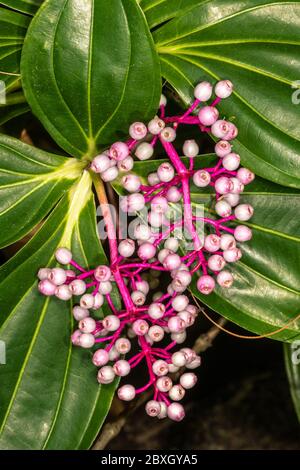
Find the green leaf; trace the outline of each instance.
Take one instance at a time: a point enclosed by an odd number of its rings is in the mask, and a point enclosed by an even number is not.
[[[13,119],[30,111],[30,109],[26,103],[21,103],[23,104],[17,104],[10,106],[0,106],[0,126],[4,125],[7,122]]]
[[[25,235],[43,219],[71,185],[80,175],[83,167],[83,162],[47,153],[10,137],[0,134],[0,248],[11,244]]]
[[[242,260],[227,267],[232,270],[235,280],[233,286],[229,289],[222,289],[217,286],[214,292],[207,296],[200,294],[196,288],[197,276],[194,276],[192,291],[202,302],[218,313],[246,329],[259,334],[269,333],[283,326],[299,314],[299,303],[300,299],[299,282],[300,240],[298,215],[300,203],[300,192],[296,189],[280,186],[257,177],[254,182],[247,186],[241,198],[241,202],[248,202],[254,207],[255,211],[253,218],[247,224],[253,231],[253,239],[246,243],[241,244],[243,255]],[[191,190],[192,202],[195,208],[200,205],[210,217],[214,217],[213,204],[213,191],[211,187],[202,190],[192,185]],[[291,341],[296,337],[300,336],[300,321],[291,324],[286,330],[271,337],[278,340]],[[135,172],[144,178],[150,172],[155,171],[163,160],[141,162],[135,163]],[[202,155],[195,158],[195,168],[209,167],[217,160],[211,155]],[[113,184],[118,193],[122,194],[121,184],[117,181]]]
[[[4,1],[0,1],[0,5],[4,5],[14,10],[24,13],[29,14],[33,16],[44,1],[45,0],[8,0]]]
[[[195,0],[172,0],[172,3],[168,0],[142,0],[140,5],[144,12],[148,23],[151,28],[163,23],[177,16],[181,15],[195,5]],[[197,2],[199,5],[200,1]]]
[[[94,155],[97,148],[109,144],[115,138],[119,136],[123,138],[127,134],[129,124],[136,119],[148,119],[156,111],[160,94],[160,73],[158,57],[155,51],[150,33],[142,12],[135,0],[52,0],[48,0],[40,9],[31,24],[24,44],[21,69],[23,85],[26,97],[33,111],[59,145],[72,155],[77,157]]]
[[[25,36],[30,22],[30,18],[22,14],[4,9],[0,7],[0,80],[5,82],[6,89],[6,93],[18,85],[20,80],[20,60],[21,52]],[[0,112],[0,118],[1,116],[1,110]]]
[[[38,293],[36,275],[40,266],[54,266],[53,253],[58,246],[71,247],[75,258],[86,267],[105,262],[105,257],[96,233],[94,198],[91,189],[91,179],[88,172],[84,172],[81,179],[62,200],[37,234],[19,253],[1,268],[0,273],[1,324],[0,337],[6,344],[7,364],[0,367],[0,378],[2,385],[0,389],[0,449],[85,449],[89,448],[98,432],[109,409],[116,384],[102,387],[97,383],[95,367],[91,364],[91,352],[71,346],[70,335],[74,327],[71,311],[71,303],[52,298],[48,299]]]
[[[162,75],[177,91],[186,104],[192,101],[194,85],[199,81],[229,78],[235,84],[235,92],[231,98],[220,103],[221,114],[233,119],[239,127],[239,135],[235,143],[235,150],[241,154],[242,162],[252,169],[256,174],[283,185],[300,188],[300,132],[298,123],[299,107],[292,102],[293,84],[297,77],[300,64],[299,59],[300,29],[300,3],[295,1],[288,2],[260,0],[247,0],[240,2],[229,0],[216,0],[204,1],[194,0],[194,7],[189,9],[155,30],[153,34],[161,59]]]
[[[286,370],[289,382],[291,394],[295,409],[299,421],[300,423],[300,342],[298,341],[291,345],[289,344],[284,344],[284,354]]]

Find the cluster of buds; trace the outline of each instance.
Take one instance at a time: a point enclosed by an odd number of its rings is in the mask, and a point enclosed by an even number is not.
[[[72,336],[73,345],[94,349],[92,361],[99,368],[97,377],[100,384],[109,384],[117,377],[124,377],[143,362],[147,365],[149,381],[138,389],[127,383],[118,389],[118,398],[128,401],[148,389],[153,388],[153,398],[146,405],[146,411],[149,416],[180,421],[184,416],[184,408],[179,402],[188,390],[198,382],[195,374],[184,370],[198,368],[201,359],[192,349],[184,347],[175,353],[171,351],[186,340],[186,330],[193,325],[199,310],[191,304],[185,292],[193,281],[193,276],[198,274],[197,289],[204,295],[210,294],[216,287],[229,288],[234,280],[232,272],[225,267],[237,261],[242,257],[239,243],[251,240],[252,234],[248,226],[240,223],[250,220],[254,209],[248,204],[238,202],[245,186],[254,179],[254,175],[248,168],[240,168],[240,156],[232,151],[232,141],[238,134],[235,124],[220,119],[216,106],[221,99],[229,97],[232,91],[232,83],[227,80],[217,83],[214,90],[215,97],[212,104],[203,106],[213,95],[213,86],[207,82],[199,83],[195,89],[195,102],[182,116],[166,117],[166,98],[162,95],[159,114],[146,125],[140,122],[133,123],[129,129],[130,139],[126,142],[116,142],[105,152],[95,157],[90,166],[104,182],[112,181],[122,172],[132,171],[134,163],[133,153],[139,160],[151,159],[157,142],[161,143],[169,160],[159,164],[157,171],[148,174],[148,186],[134,173],[123,175],[120,182],[129,194],[122,198],[120,205],[122,211],[132,214],[148,208],[146,221],[139,220],[134,229],[134,236],[117,241],[114,225],[104,215],[110,246],[110,267],[102,265],[90,270],[78,265],[67,248],[59,248],[55,255],[58,262],[67,267],[43,268],[38,272],[40,293],[67,301],[76,296],[73,314],[79,326]],[[197,125],[201,132],[209,132],[219,139],[215,146],[217,161],[214,167],[195,169],[195,157],[200,153],[196,140],[186,140],[183,146],[184,161],[179,155],[173,143],[180,125]],[[213,187],[215,194],[215,218],[199,217],[193,213],[190,189],[192,181],[198,188]],[[182,245],[174,235],[178,228],[183,228],[189,233],[192,248],[183,252]],[[170,279],[165,292],[153,292],[157,278],[162,272]],[[170,224],[168,213],[174,204],[178,204],[184,209],[175,222]],[[92,317],[92,312],[101,308],[105,302],[112,312],[100,320]],[[133,350],[132,340],[137,340],[138,349],[127,361],[124,356]],[[115,305],[114,294],[116,290],[123,301],[120,309]],[[205,233],[200,234],[197,225],[201,221]],[[146,275],[153,272],[155,284]],[[179,377],[179,383],[174,383],[174,374]]]

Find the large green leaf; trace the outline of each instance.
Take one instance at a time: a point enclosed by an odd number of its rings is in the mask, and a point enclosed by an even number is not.
[[[79,175],[83,167],[83,162],[47,153],[32,146],[23,143],[18,140],[0,134],[0,247],[9,245],[21,238],[43,219]]]
[[[162,74],[178,92],[184,102],[190,103],[193,96],[193,87],[197,82],[207,79],[214,81],[220,79],[229,78],[235,85],[234,95],[220,105],[221,115],[234,118],[239,128],[239,135],[236,141],[236,147],[245,163],[259,175],[277,183],[293,187],[300,187],[300,134],[298,122],[299,107],[292,102],[292,84],[296,80],[300,64],[299,60],[300,30],[300,3],[295,1],[246,0],[242,1],[226,0],[213,0],[205,1],[195,0],[193,8],[186,9],[184,1],[182,12],[176,11],[176,17],[155,30],[153,34],[161,60]],[[155,2],[158,9],[171,2]]]
[[[136,0],[47,0],[34,18],[27,34],[23,50],[21,71],[25,95],[34,112],[58,144],[72,155],[77,157],[94,155],[97,147],[111,143],[113,138],[126,135],[130,123],[137,119],[147,119],[156,111],[160,94],[160,76],[159,63],[148,27]]]
[[[36,275],[39,266],[50,266],[54,264],[53,253],[57,246],[70,246],[77,260],[87,267],[106,261],[96,233],[95,210],[90,175],[85,171],[81,179],[62,200],[44,225],[30,243],[5,265],[0,270],[1,327],[0,338],[6,343],[7,355],[7,364],[0,367],[0,449],[87,449],[93,441],[110,407],[115,385],[101,387],[97,382],[90,351],[72,347],[70,340],[70,334],[74,327],[71,312],[71,304],[54,298],[48,299],[38,293]]]
[[[262,335],[271,332],[282,326],[300,313],[299,269],[300,259],[300,245],[299,218],[300,192],[296,189],[280,186],[257,177],[255,181],[247,187],[241,198],[241,202],[248,202],[254,207],[255,213],[252,219],[247,224],[253,231],[253,239],[249,242],[241,244],[243,256],[240,262],[236,263],[231,267],[235,280],[233,286],[227,290],[216,287],[215,292],[207,296],[200,294],[195,287],[197,277],[195,277],[192,289],[193,293],[205,304],[228,319],[246,329]],[[192,202],[194,206],[201,205],[209,216],[214,217],[213,204],[213,195],[211,187],[202,190],[192,185],[191,190]],[[288,329],[272,337],[279,340],[291,341],[296,337],[300,336],[300,321],[290,324]],[[144,177],[150,172],[155,171],[162,160],[135,163],[135,172]],[[195,159],[196,167],[200,168],[211,165],[215,158],[209,155],[201,155]],[[114,186],[121,195],[122,190],[118,180]]]
[[[32,15],[34,15],[40,6],[44,1],[45,0],[5,0],[7,1],[2,0],[1,2],[0,0],[0,5],[4,5],[14,10],[24,13]]]
[[[299,421],[300,423],[300,342],[298,341],[291,345],[289,344],[284,344],[284,354],[286,370],[289,382],[291,394],[295,409]]]

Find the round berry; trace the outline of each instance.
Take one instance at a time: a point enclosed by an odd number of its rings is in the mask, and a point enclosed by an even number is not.
[[[135,122],[130,126],[129,131],[129,135],[135,140],[140,140],[146,137],[147,133],[147,128],[143,123],[139,122]]]
[[[201,108],[198,114],[198,116],[200,123],[206,126],[210,126],[216,122],[219,116],[219,112],[218,111],[215,107],[211,106],[206,106],[202,108]]]
[[[187,157],[192,158],[196,157],[199,153],[199,147],[195,140],[187,140],[184,142],[183,149],[183,154]]]
[[[125,160],[124,159],[129,156],[129,149],[126,143],[120,142],[116,142],[110,147],[109,153],[110,157],[114,160],[119,161]]]
[[[154,150],[150,143],[146,142],[142,142],[144,143],[139,144],[135,150],[135,156],[140,160],[146,160],[152,157]]]
[[[229,97],[232,93],[233,89],[233,85],[231,81],[227,80],[222,80],[217,83],[215,87],[215,92],[216,96],[223,99]]]
[[[55,257],[57,261],[61,264],[65,265],[69,264],[72,259],[72,255],[71,251],[66,248],[58,248],[55,253]]]
[[[206,81],[202,81],[204,82],[200,82],[195,88],[194,91],[194,95],[197,100],[204,102],[202,101],[207,101],[211,98],[213,90],[213,88],[212,84]]]
[[[208,295],[214,290],[215,286],[215,282],[213,278],[211,276],[207,275],[203,275],[198,279],[197,284],[198,291],[205,295]]]

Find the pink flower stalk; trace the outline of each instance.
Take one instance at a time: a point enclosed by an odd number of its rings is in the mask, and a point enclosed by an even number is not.
[[[195,323],[198,312],[185,293],[193,281],[202,295],[209,295],[216,289],[230,288],[235,278],[228,266],[241,259],[242,253],[237,244],[251,240],[252,230],[241,222],[250,220],[254,209],[248,204],[238,202],[245,186],[255,178],[249,169],[239,168],[240,156],[232,151],[233,141],[238,132],[234,124],[220,119],[216,106],[221,100],[230,96],[233,87],[231,81],[223,80],[215,86],[215,99],[209,104],[214,88],[209,82],[201,82],[195,89],[195,102],[182,116],[166,117],[166,98],[162,96],[159,116],[154,117],[149,123],[135,122],[129,128],[130,141],[126,142],[115,142],[108,150],[94,158],[89,170],[99,174],[103,181],[113,181],[119,174],[132,170],[134,161],[131,153],[141,160],[150,159],[158,142],[163,146],[168,160],[159,165],[157,171],[148,176],[149,185],[144,185],[138,175],[128,174],[122,177],[121,182],[129,194],[121,200],[121,209],[131,214],[148,207],[148,222],[139,223],[134,230],[135,239],[117,240],[114,224],[109,209],[104,214],[110,249],[110,266],[98,266],[93,269],[86,269],[75,262],[70,250],[62,247],[55,252],[56,260],[67,268],[41,268],[38,273],[40,292],[46,296],[55,296],[62,300],[69,300],[74,296],[79,297],[78,305],[73,306],[73,314],[78,326],[71,339],[75,346],[93,349],[92,363],[99,368],[97,377],[100,384],[111,384],[116,377],[124,377],[144,362],[148,370],[149,381],[137,389],[130,384],[122,385],[118,391],[119,398],[127,402],[151,387],[154,397],[145,405],[148,416],[182,421],[185,414],[183,406],[179,403],[186,391],[196,385],[197,377],[193,372],[184,372],[176,385],[169,375],[183,368],[194,369],[200,366],[201,359],[192,349],[184,347],[174,352],[174,348],[185,341],[187,329]],[[217,161],[214,167],[194,169],[199,147],[195,140],[187,140],[182,147],[188,165],[179,155],[174,145],[179,125],[195,125],[203,132],[209,132],[221,140],[214,145]],[[200,188],[215,188],[215,214],[209,218],[194,215],[191,197],[191,183]],[[179,228],[184,228],[192,242],[192,248],[183,254],[179,250],[180,244],[174,235]],[[182,204],[183,212],[174,223],[165,228],[166,216],[173,204]],[[159,284],[158,277],[161,272],[170,279],[167,291],[156,293],[149,299],[149,291]],[[101,320],[92,318],[93,311],[98,310],[106,302],[112,312]],[[115,305],[111,293],[117,289],[122,300],[121,308]],[[139,349],[128,360],[124,356],[131,351],[134,339]],[[197,222],[203,222],[204,236],[198,230]],[[145,275],[150,272],[152,277],[146,280]]]

